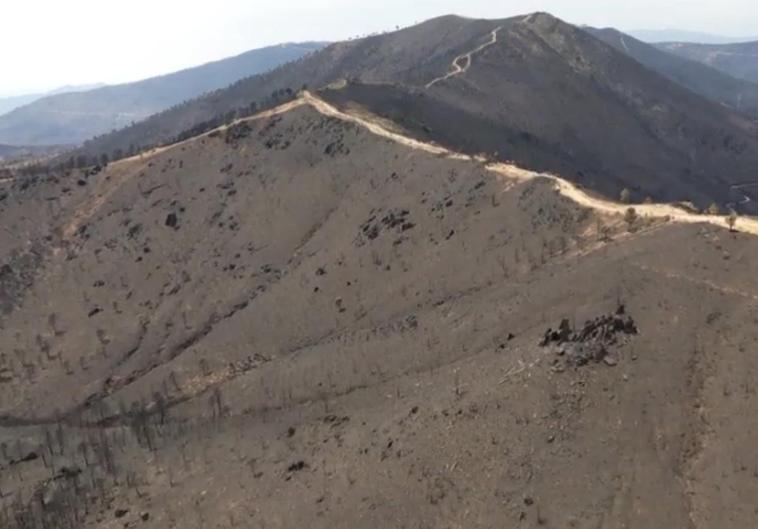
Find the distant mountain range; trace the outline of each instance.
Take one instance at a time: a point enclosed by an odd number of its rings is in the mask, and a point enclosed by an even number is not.
[[[323,47],[323,43],[310,42],[295,44],[286,44],[250,51],[240,55],[162,76],[126,84],[108,86],[84,92],[66,93],[47,96],[20,107],[0,117],[0,143],[28,146],[53,145],[75,145],[95,136],[121,128],[182,102],[224,87],[243,78],[269,70],[287,62],[295,60]]]
[[[100,83],[99,84],[67,86],[62,87],[46,92],[16,95],[12,96],[0,97],[0,116],[20,107],[31,103],[45,97],[63,93],[76,92],[81,92],[103,87],[106,84]]]
[[[638,39],[649,43],[672,42],[704,43],[707,44],[725,44],[743,42],[758,40],[758,37],[731,37],[692,31],[673,29],[665,29],[661,30],[635,30],[627,31],[626,33]]]
[[[684,43],[680,42],[664,43],[656,45],[661,49],[678,56],[708,65],[734,77],[758,83],[758,38],[756,41],[731,44],[716,45]]]

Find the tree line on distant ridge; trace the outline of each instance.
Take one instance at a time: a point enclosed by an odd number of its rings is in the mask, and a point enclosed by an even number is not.
[[[109,153],[102,153],[98,155],[79,154],[75,151],[68,156],[64,155],[50,162],[45,163],[39,162],[26,164],[14,169],[15,173],[22,176],[41,176],[53,173],[69,171],[76,169],[95,168],[96,172],[111,162],[141,154],[154,148],[180,142],[205,133],[237,119],[242,119],[250,117],[260,112],[293,100],[297,97],[297,92],[290,87],[274,90],[270,95],[260,102],[254,101],[247,105],[225,113],[217,115],[210,119],[199,123],[181,132],[170,141],[159,144],[137,145],[131,144],[126,149],[118,148]],[[306,89],[305,84],[301,89]]]

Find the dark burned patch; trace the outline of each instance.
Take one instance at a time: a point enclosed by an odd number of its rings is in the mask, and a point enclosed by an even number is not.
[[[603,362],[611,366],[616,365],[618,361],[616,350],[632,336],[639,333],[633,318],[626,314],[625,307],[621,304],[614,314],[607,314],[586,322],[580,329],[573,329],[568,319],[563,319],[558,330],[548,329],[545,333],[539,345],[543,347],[554,347],[557,356],[565,361],[555,360],[554,365],[560,372],[565,366],[582,367],[592,362],[597,363]]]
[[[142,229],[142,224],[140,223],[141,224],[136,224],[130,227],[127,233],[127,237],[130,239],[134,239],[141,233]]]
[[[10,459],[8,463],[11,467],[22,463],[26,463],[35,461],[39,459],[37,452],[32,451],[27,453],[18,459]]]
[[[164,223],[167,227],[171,228],[178,229],[178,217],[176,213],[172,212],[167,215],[167,216]]]
[[[334,158],[339,155],[345,156],[350,154],[350,149],[344,144],[342,136],[340,138],[328,144],[327,145],[324,150],[324,154],[330,157]]]
[[[337,428],[350,421],[350,416],[339,416],[332,414],[325,416],[323,420],[324,424],[329,424],[333,428]]]
[[[43,261],[43,250],[39,244],[34,244],[29,251],[17,251],[4,263],[0,263],[0,314],[9,314],[21,299],[25,291],[32,286],[35,277]]]
[[[279,133],[267,139],[264,143],[265,147],[270,150],[285,150],[291,145],[291,141],[282,133]]]
[[[282,116],[274,116],[268,120],[262,128],[259,133],[259,137],[263,138],[271,134],[280,122],[282,122],[283,118]]]
[[[308,468],[308,464],[301,460],[291,464],[287,469],[288,473],[298,472]]]
[[[391,209],[382,216],[381,212],[372,215],[368,220],[361,225],[359,234],[356,240],[356,245],[361,245],[368,241],[372,241],[376,239],[384,232],[393,232],[397,234],[401,234],[414,228],[416,224],[411,221],[409,209]]]
[[[242,123],[238,123],[231,126],[226,130],[225,138],[225,142],[228,144],[233,145],[250,136],[252,132],[252,129],[249,124],[244,122]]]
[[[561,226],[564,231],[571,231],[587,214],[587,210],[583,210],[577,207],[567,199],[560,198],[556,201],[555,192],[548,180],[539,179],[528,183],[518,197],[518,205],[521,210],[530,214],[531,223],[534,230],[541,228],[553,226]]]

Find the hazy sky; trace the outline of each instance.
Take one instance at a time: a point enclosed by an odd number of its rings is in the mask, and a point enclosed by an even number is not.
[[[536,11],[547,11],[570,22],[627,29],[652,29],[677,28],[734,36],[745,36],[758,33],[758,10],[754,0],[350,0],[133,0],[118,2],[111,0],[3,0],[0,9],[3,24],[0,30],[0,96],[49,89],[62,85],[101,82],[114,83],[134,80],[172,71],[267,45],[289,41],[316,40],[339,40],[358,35],[411,24],[432,17],[449,13],[480,17],[499,18]]]

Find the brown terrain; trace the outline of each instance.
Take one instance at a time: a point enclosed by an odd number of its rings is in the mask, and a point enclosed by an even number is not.
[[[758,220],[741,216],[731,232],[724,216],[697,214],[663,204],[620,204],[540,167],[516,167],[456,146],[457,138],[435,144],[422,127],[374,113],[363,83],[344,83],[321,92],[303,92],[291,103],[170,146],[95,168],[37,177],[0,177],[0,527],[12,529],[73,528],[613,528],[753,528],[758,520],[758,454],[755,450],[758,364],[754,265],[758,255]],[[442,101],[483,64],[462,52],[451,55],[433,87]]]

